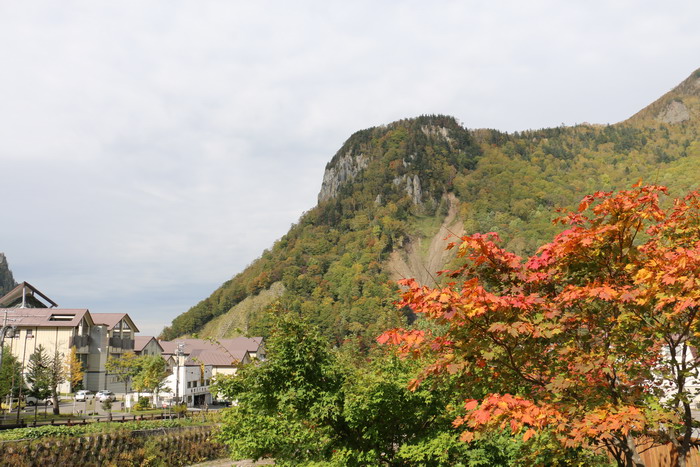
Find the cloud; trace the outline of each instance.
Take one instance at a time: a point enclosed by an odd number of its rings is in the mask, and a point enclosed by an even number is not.
[[[154,333],[256,258],[315,204],[325,165],[353,131],[427,113],[452,114],[470,128],[489,127],[510,131],[581,122],[614,122],[626,118],[679,82],[697,67],[700,33],[694,24],[700,5],[684,2],[590,2],[574,4],[550,1],[324,2],[155,1],[3,2],[0,6],[0,103],[0,166],[4,224],[0,232],[0,250],[5,252],[17,279],[30,281],[65,306],[86,306],[97,312],[125,311],[150,322],[148,332]]]

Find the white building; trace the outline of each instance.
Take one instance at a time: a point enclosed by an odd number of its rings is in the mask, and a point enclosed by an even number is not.
[[[244,337],[229,339],[222,339],[218,341],[212,341],[201,339],[184,339],[177,341],[159,341],[163,351],[163,357],[167,358],[173,369],[173,374],[167,378],[166,383],[171,390],[168,397],[172,400],[182,400],[189,406],[199,406],[212,403],[215,395],[211,394],[210,387],[213,379],[218,375],[226,374],[230,375],[235,374],[240,365],[248,363],[256,359],[264,359],[265,355],[263,339],[259,337],[248,338]]]

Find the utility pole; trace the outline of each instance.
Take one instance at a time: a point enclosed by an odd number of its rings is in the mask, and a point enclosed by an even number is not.
[[[180,366],[180,361],[181,357],[184,353],[183,351],[184,347],[184,343],[180,341],[177,345],[176,356],[176,388],[175,401],[177,405],[180,402],[179,397],[179,388]]]
[[[2,328],[0,330],[0,368],[2,368],[2,364],[4,352],[4,341],[7,329],[7,321],[8,319],[7,314],[7,310],[4,310],[4,316]]]

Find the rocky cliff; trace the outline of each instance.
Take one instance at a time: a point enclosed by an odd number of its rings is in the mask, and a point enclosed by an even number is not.
[[[8,292],[17,285],[14,279],[11,271],[8,265],[7,260],[4,254],[0,252],[0,297]]]

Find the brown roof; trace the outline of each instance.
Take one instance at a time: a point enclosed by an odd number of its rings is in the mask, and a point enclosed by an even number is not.
[[[108,328],[108,330],[112,330],[122,319],[127,318],[133,332],[140,332],[136,326],[127,313],[92,313],[93,321],[94,319],[95,324],[102,325],[106,325]]]
[[[184,366],[190,366],[202,364],[216,366],[228,366],[237,365],[241,361],[233,358],[223,351],[218,351],[199,349],[195,349],[184,362]]]
[[[86,316],[90,325],[93,321],[87,309],[68,309],[46,308],[12,308],[8,309],[0,309],[0,312],[8,311],[7,315],[9,324],[13,324],[19,327],[77,327],[83,317]]]
[[[185,364],[195,364],[203,363],[218,366],[229,366],[240,362],[244,359],[247,352],[257,352],[263,341],[263,337],[239,337],[230,339],[222,339],[215,342],[204,339],[180,339],[176,341],[159,341],[163,350],[163,354],[175,354],[176,352],[178,343],[182,342],[184,345],[184,354],[189,356]],[[194,358],[198,359],[195,361],[190,361]]]
[[[139,352],[143,350],[148,343],[152,340],[154,340],[158,346],[162,348],[160,344],[154,336],[134,336],[134,351]]]
[[[0,307],[7,307],[21,299],[24,293],[26,298],[32,298],[37,295],[44,299],[52,307],[57,307],[58,305],[32,285],[26,282],[22,282],[6,294],[0,298]],[[48,308],[46,305],[37,299],[34,300],[34,305],[40,307]]]

